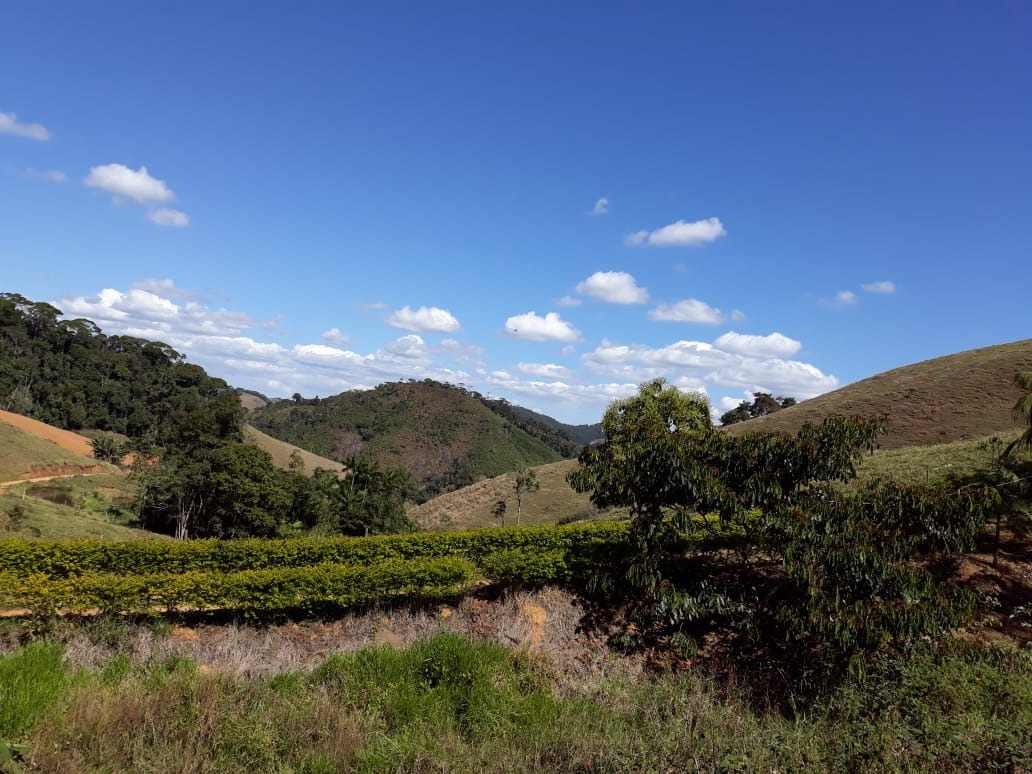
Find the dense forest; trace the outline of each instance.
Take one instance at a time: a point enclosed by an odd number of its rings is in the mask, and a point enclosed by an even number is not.
[[[211,377],[201,367],[187,363],[182,355],[163,343],[128,336],[106,335],[93,322],[84,319],[62,320],[62,312],[51,304],[29,301],[19,294],[1,293],[0,306],[0,407],[70,430],[88,428],[115,432],[163,446],[173,424],[201,407],[229,387],[223,380]]]

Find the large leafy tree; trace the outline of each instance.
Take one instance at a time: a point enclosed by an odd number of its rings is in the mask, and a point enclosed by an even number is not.
[[[629,508],[635,551],[626,575],[639,600],[632,620],[639,629],[664,630],[673,642],[689,647],[698,623],[723,619],[749,632],[809,641],[848,655],[865,652],[895,638],[940,631],[959,609],[912,560],[923,550],[951,551],[967,546],[984,516],[987,499],[974,489],[958,496],[905,487],[872,489],[849,495],[829,483],[851,479],[861,455],[873,449],[882,424],[857,417],[838,417],[805,427],[796,435],[757,433],[735,437],[712,428],[705,400],[655,381],[643,385],[636,396],[614,403],[604,415],[605,443],[582,451],[579,468],[567,477],[574,489],[590,493],[596,506]]]

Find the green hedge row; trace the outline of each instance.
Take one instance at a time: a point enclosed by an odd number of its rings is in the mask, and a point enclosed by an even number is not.
[[[312,610],[330,605],[348,607],[395,597],[430,599],[447,598],[468,590],[481,574],[475,564],[460,558],[445,557],[409,560],[391,559],[371,565],[320,564],[306,567],[239,571],[230,573],[197,571],[119,576],[106,573],[86,573],[70,578],[52,578],[44,574],[22,575],[0,572],[0,608],[24,608],[40,616],[62,612],[149,613],[158,610],[225,610],[271,612],[300,609]]]
[[[444,533],[425,533],[357,538],[336,537],[280,539],[206,540],[179,542],[150,540],[119,542],[85,540],[59,541],[0,540],[0,573],[25,576],[38,575],[59,579],[91,574],[146,575],[166,573],[213,572],[230,573],[248,570],[299,568],[331,563],[350,565],[372,565],[392,560],[456,557],[479,563],[486,557],[508,551],[526,551],[529,556],[562,551],[567,562],[590,562],[603,567],[623,557],[627,549],[628,522],[599,522],[577,525],[487,529]]]

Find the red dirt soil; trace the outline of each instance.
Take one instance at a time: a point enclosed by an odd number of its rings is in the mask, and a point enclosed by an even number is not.
[[[92,458],[92,447],[90,439],[72,432],[60,429],[39,421],[7,411],[0,410],[0,420],[10,424],[34,435],[52,442],[70,452]]]

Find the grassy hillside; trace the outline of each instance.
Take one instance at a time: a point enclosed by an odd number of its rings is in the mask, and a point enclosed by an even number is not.
[[[131,484],[125,475],[117,473],[104,473],[40,482],[25,482],[12,485],[0,494],[0,538],[13,537],[48,539],[66,539],[93,538],[110,540],[167,539],[163,536],[127,526],[131,519],[128,507],[132,501]]]
[[[272,437],[249,425],[245,425],[243,429],[245,442],[255,445],[266,451],[272,456],[273,464],[280,469],[289,470],[291,456],[296,451],[300,456],[304,464],[304,472],[309,475],[313,474],[317,468],[340,471],[344,469],[343,465],[333,460],[318,455]]]
[[[423,529],[460,529],[499,526],[501,522],[491,513],[495,505],[501,499],[507,500],[506,525],[516,524],[516,504],[513,492],[513,473],[507,473],[437,497],[408,511],[407,515]],[[564,460],[534,468],[541,489],[523,496],[522,524],[554,524],[566,519],[587,519],[601,516],[591,504],[588,495],[576,493],[565,480],[566,474],[577,466],[576,460]]]
[[[886,417],[887,433],[881,440],[881,447],[891,449],[919,445],[938,444],[1008,432],[1018,427],[1009,412],[1021,393],[1012,381],[1018,372],[1032,370],[1032,338],[1021,341],[963,352],[894,369],[854,383],[770,415],[731,425],[727,431],[736,434],[765,430],[795,433],[805,422],[818,422],[829,416],[855,414]]]
[[[79,470],[84,472],[100,468],[114,470],[111,466],[105,465],[90,457],[74,453],[47,439],[9,423],[0,416],[0,482],[12,481],[28,475],[51,475],[64,472],[69,473]]]
[[[466,391],[430,381],[384,384],[374,390],[346,392],[330,398],[275,402],[251,414],[251,424],[269,435],[329,458],[342,459],[355,455],[366,455],[385,468],[401,468],[410,474],[413,484],[426,493],[445,491],[525,466],[558,461],[560,454],[494,412]]]

